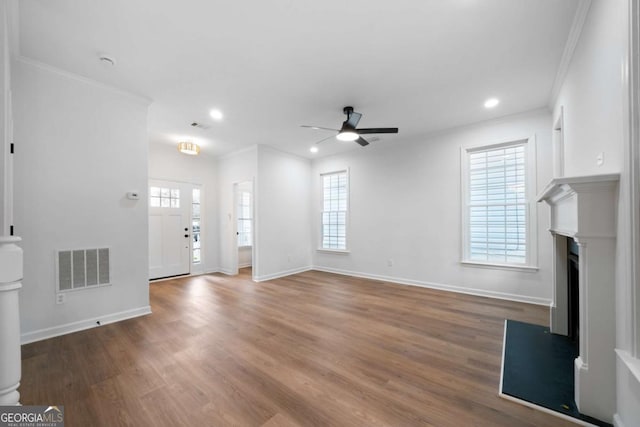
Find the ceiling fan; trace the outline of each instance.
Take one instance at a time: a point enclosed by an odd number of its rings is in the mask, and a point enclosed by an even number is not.
[[[326,130],[338,132],[335,136],[338,140],[345,141],[354,141],[364,147],[370,143],[360,135],[391,133],[398,133],[398,128],[365,128],[357,129],[356,127],[362,116],[362,114],[354,111],[353,107],[349,106],[343,107],[343,113],[347,116],[347,120],[344,121],[340,129],[334,129],[321,127],[317,126],[303,125],[301,127]],[[333,137],[333,135],[315,143],[317,144]]]

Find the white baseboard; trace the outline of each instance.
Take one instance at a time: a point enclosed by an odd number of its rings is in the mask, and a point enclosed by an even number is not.
[[[270,280],[287,276],[304,272],[314,269],[310,266],[309,266],[288,270],[266,275],[257,276],[252,279],[256,282],[260,282]]]
[[[548,299],[534,297],[530,297],[513,294],[449,285],[408,279],[357,272],[318,266],[313,266],[312,269],[320,271],[350,276],[370,279],[398,284],[428,288],[484,297],[507,300],[511,301],[529,303],[531,304],[548,306],[552,302]]]
[[[47,328],[21,334],[21,344],[26,344],[51,338],[100,326],[141,316],[151,314],[151,306],[145,306],[138,308],[114,313],[98,317],[65,324]],[[100,325],[96,324],[100,321]]]
[[[241,268],[252,267],[252,263],[250,261],[249,263],[245,263],[241,264],[238,265],[238,268]]]
[[[625,427],[625,425],[624,423],[618,414],[616,412],[613,417],[613,423],[614,427]]]
[[[595,425],[590,423],[552,410],[535,404],[527,401],[516,398],[507,394],[499,393],[499,397],[531,408],[565,420],[572,422],[577,425],[581,426],[592,427],[599,427]]]

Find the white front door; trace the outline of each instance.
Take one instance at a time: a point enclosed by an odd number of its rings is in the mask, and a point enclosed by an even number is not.
[[[190,249],[191,235],[190,224],[191,186],[187,184],[167,181],[149,180],[149,278],[153,279],[186,274],[190,274]]]

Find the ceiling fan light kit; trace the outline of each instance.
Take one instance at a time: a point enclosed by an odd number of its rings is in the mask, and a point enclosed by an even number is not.
[[[341,141],[355,141],[359,136],[358,134],[350,130],[341,130],[336,136],[337,139]]]
[[[353,107],[349,106],[343,107],[343,113],[347,116],[347,120],[344,121],[339,131],[335,136],[339,141],[354,141],[364,147],[370,143],[360,135],[370,134],[393,133],[398,133],[398,128],[377,128],[357,129],[357,125],[362,117],[362,114],[354,111]],[[326,128],[315,126],[303,125],[302,127],[335,131],[334,129]],[[317,142],[317,144],[332,137],[329,137]]]

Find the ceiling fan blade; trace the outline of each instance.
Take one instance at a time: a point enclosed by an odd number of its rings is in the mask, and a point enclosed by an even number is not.
[[[398,128],[367,128],[365,129],[356,129],[355,132],[361,135],[366,134],[381,134],[398,133]]]
[[[333,131],[337,132],[340,130],[336,129],[328,128],[324,127],[307,125],[301,125],[300,127],[306,128],[310,128],[316,130],[322,130]]]
[[[327,137],[316,142],[313,144],[317,144],[316,145],[321,143],[332,138],[335,138],[335,135],[330,135],[332,136]]]
[[[361,113],[353,112],[352,111],[349,115],[348,120],[344,123],[346,123],[353,128],[357,128],[356,127],[360,120],[362,115]]]
[[[363,147],[369,145],[369,142],[363,138],[361,137],[354,141]]]

